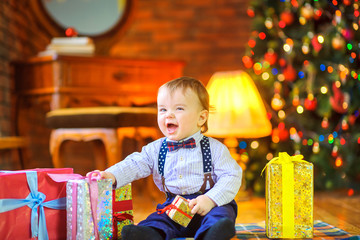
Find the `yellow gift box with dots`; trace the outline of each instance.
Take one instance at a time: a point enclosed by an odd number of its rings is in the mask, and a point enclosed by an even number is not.
[[[281,152],[278,157],[274,158],[265,166],[266,170],[266,233],[269,238],[313,238],[313,164],[302,159],[302,155],[289,156],[286,152]]]

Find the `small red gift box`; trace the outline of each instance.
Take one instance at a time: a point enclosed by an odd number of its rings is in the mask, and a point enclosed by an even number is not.
[[[68,168],[62,169],[35,169],[15,171],[0,171],[0,229],[0,239],[31,239],[36,237],[40,240],[49,239],[66,239],[66,203],[66,182],[59,183],[52,179],[49,174],[72,174],[74,169]]]

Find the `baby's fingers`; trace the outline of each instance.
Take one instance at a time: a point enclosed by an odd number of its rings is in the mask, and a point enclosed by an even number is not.
[[[191,210],[197,203],[197,200],[195,199],[193,199],[189,201],[189,206]]]
[[[89,177],[90,175],[91,174],[96,177],[96,176],[100,175],[101,177],[101,173],[100,170],[93,170],[95,171],[89,172],[86,174],[86,177]]]
[[[196,214],[199,210],[199,205],[198,204],[194,206],[191,211],[191,214]]]

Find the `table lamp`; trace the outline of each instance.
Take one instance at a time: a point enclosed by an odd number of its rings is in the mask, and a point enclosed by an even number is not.
[[[234,71],[215,72],[206,86],[210,97],[210,107],[211,109],[208,121],[209,130],[206,134],[213,137],[220,138],[224,138],[224,143],[228,148],[233,158],[237,161],[244,171],[246,170],[246,164],[248,159],[242,160],[240,156],[237,152],[238,142],[237,138],[258,138],[267,136],[271,134],[272,127],[267,115],[265,107],[261,97],[251,77],[245,72],[241,70]],[[243,181],[242,186],[239,192],[243,192],[242,196],[247,194],[245,191],[245,180],[243,176]]]

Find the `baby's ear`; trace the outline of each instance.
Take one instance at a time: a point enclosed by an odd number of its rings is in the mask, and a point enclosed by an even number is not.
[[[203,110],[200,112],[199,121],[198,119],[198,124],[200,127],[204,125],[208,118],[209,112],[207,110]]]

